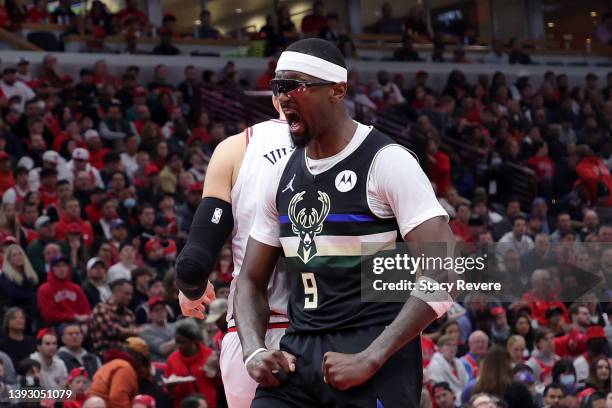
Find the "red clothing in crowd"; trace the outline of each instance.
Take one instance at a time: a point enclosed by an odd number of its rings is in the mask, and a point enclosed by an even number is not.
[[[12,171],[7,172],[9,173],[1,173],[0,171],[0,194],[2,194],[12,187],[14,187],[16,183],[14,178],[13,175]]]
[[[168,377],[173,374],[180,376],[194,376],[197,381],[175,385],[173,393],[174,403],[174,407],[178,408],[182,400],[189,395],[193,393],[198,393],[204,396],[210,408],[216,408],[217,395],[216,390],[216,379],[207,378],[203,368],[214,350],[199,342],[199,352],[193,356],[187,357],[181,354],[178,350],[173,352],[168,358],[164,376]]]
[[[468,224],[462,224],[459,220],[455,219],[450,221],[449,225],[454,235],[459,236],[465,242],[472,243],[474,242],[474,238],[472,233],[472,229],[470,228]]]
[[[127,21],[131,18],[136,18],[141,26],[142,28],[148,24],[148,19],[145,13],[139,10],[131,10],[124,8],[116,14],[120,21],[122,25],[125,25]]]
[[[211,136],[209,132],[206,130],[199,127],[195,128],[194,128],[189,138],[188,139],[187,144],[190,145],[196,140],[200,140],[205,144],[210,144],[211,140]]]
[[[5,7],[4,6],[0,6],[0,28],[7,29],[11,24],[11,22],[9,16]]]
[[[52,205],[59,205],[59,196],[56,189],[52,190],[54,191],[49,191],[45,189],[42,186],[39,188],[39,192],[41,200],[45,209]]]
[[[327,25],[327,20],[325,16],[311,14],[313,15],[308,15],[303,18],[301,25],[301,31],[305,33],[318,33],[324,29]]]
[[[103,160],[104,158],[111,150],[107,148],[101,148],[97,151],[95,151],[89,150],[90,155],[89,162],[92,166],[99,170],[101,170],[104,166]]]
[[[50,22],[51,18],[50,14],[45,10],[41,10],[37,7],[32,7],[28,12],[26,21],[29,23],[34,23],[38,24],[48,22]]]
[[[426,368],[429,364],[432,357],[436,350],[436,346],[434,341],[425,336],[421,336],[421,340],[422,360],[423,368]]]
[[[101,219],[102,215],[101,210],[102,210],[101,206],[91,203],[85,207],[85,212],[87,216],[87,218],[91,224],[98,222]]]
[[[576,172],[580,178],[579,182],[583,184],[586,188],[590,198],[593,203],[597,203],[597,201],[601,192],[598,185],[607,187],[608,193],[607,198],[603,204],[607,206],[612,206],[612,177],[607,167],[602,159],[595,156],[589,156],[584,158],[576,165]]]
[[[72,282],[69,273],[67,278],[61,280],[56,277],[54,273],[50,272],[47,276],[47,281],[38,288],[37,295],[37,303],[39,307],[42,318],[47,325],[58,324],[64,322],[70,322],[75,321],[75,315],[87,315],[91,314],[91,309],[86,296],[80,286]]]
[[[545,316],[547,310],[554,308],[560,308],[563,310],[564,320],[568,322],[568,312],[563,302],[559,301],[557,296],[551,296],[552,300],[542,300],[531,290],[523,295],[522,300],[527,302],[530,308],[532,313],[532,317],[537,320],[540,325],[545,326],[549,323],[548,322]]]
[[[451,165],[450,161],[449,156],[439,150],[434,156],[435,162],[430,163],[430,167],[429,171],[431,180],[436,184],[437,188],[437,192],[439,196],[444,196],[449,188],[451,187]]]
[[[586,347],[587,339],[586,334],[576,329],[570,330],[570,332],[563,336],[555,337],[554,342],[555,350],[555,354],[563,358],[567,358],[572,359],[586,351]]]
[[[542,157],[534,156],[527,160],[528,166],[532,168],[536,173],[538,180],[542,180],[551,179],[554,175],[554,164],[550,157],[546,156]]]
[[[58,240],[64,240],[70,228],[76,225],[81,232],[83,239],[84,244],[89,247],[93,244],[94,235],[92,226],[91,226],[90,222],[81,219],[71,220],[66,217],[62,217],[57,223],[55,227],[56,232],[56,236]]]

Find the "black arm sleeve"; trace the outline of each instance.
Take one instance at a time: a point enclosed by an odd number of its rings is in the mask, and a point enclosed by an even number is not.
[[[205,197],[201,201],[194,216],[187,242],[176,260],[176,284],[186,297],[192,300],[200,298],[206,290],[208,278],[212,271],[222,248],[233,228],[233,218],[231,204],[217,198]]]

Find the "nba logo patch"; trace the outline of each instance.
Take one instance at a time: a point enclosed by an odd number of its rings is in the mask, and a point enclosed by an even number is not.
[[[218,224],[220,220],[223,210],[219,208],[216,208],[211,219],[211,222],[215,224]]]

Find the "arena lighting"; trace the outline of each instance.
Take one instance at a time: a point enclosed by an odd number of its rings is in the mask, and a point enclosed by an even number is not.
[[[242,13],[243,9],[242,11],[242,8],[237,8],[236,7],[235,12],[239,14]]]
[[[201,25],[201,20],[197,19],[199,20],[195,20],[194,23],[196,25]]]
[[[595,11],[591,11],[590,13],[591,17],[597,17],[597,14],[599,14]]]
[[[555,25],[554,22],[548,22],[547,24],[548,28],[554,28]]]

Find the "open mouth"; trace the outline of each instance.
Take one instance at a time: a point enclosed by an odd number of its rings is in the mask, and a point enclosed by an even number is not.
[[[292,133],[298,133],[302,132],[304,128],[304,124],[298,112],[292,109],[284,108],[283,112]]]

